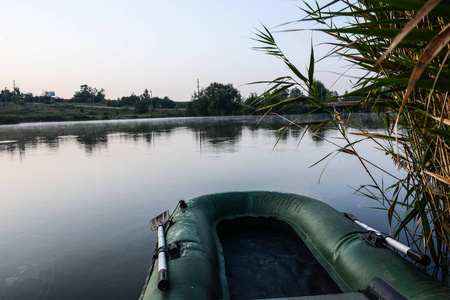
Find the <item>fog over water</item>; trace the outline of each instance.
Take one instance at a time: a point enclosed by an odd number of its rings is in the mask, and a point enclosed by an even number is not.
[[[334,146],[324,140],[338,135],[334,130],[322,130],[315,135],[308,131],[299,146],[298,142],[304,131],[292,128],[282,136],[279,128],[286,124],[278,117],[268,117],[256,127],[259,117],[227,117],[223,118],[195,118],[30,124],[0,126],[0,262],[0,299],[135,299],[139,297],[150,263],[156,241],[156,234],[150,231],[149,220],[167,209],[172,211],[180,199],[188,199],[205,194],[230,191],[265,190],[296,193],[316,198],[327,203],[338,210],[353,213],[366,223],[383,231],[387,229],[385,212],[368,208],[378,204],[354,193],[353,189],[370,182],[357,160],[349,155],[341,154],[314,167],[310,166],[334,150]],[[360,151],[379,165],[395,172],[395,168],[387,158],[369,145],[360,144]],[[374,131],[380,131],[380,126],[367,114],[364,122]],[[321,178],[321,173],[327,162],[327,167]]]

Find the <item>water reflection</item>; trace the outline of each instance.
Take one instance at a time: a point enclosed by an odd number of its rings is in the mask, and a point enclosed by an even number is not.
[[[237,145],[241,138],[243,129],[254,131],[261,128],[279,134],[279,141],[284,141],[290,138],[301,139],[303,130],[297,127],[291,127],[287,130],[279,129],[286,125],[286,121],[276,116],[268,116],[261,120],[259,116],[243,116],[245,117],[199,118],[156,119],[117,121],[84,122],[44,123],[23,124],[8,126],[0,126],[0,153],[4,152],[23,155],[27,150],[36,149],[39,145],[43,145],[56,152],[62,144],[74,140],[85,149],[86,154],[91,154],[98,149],[107,149],[110,137],[118,136],[122,139],[135,142],[144,141],[150,145],[161,136],[168,137],[176,130],[188,130],[193,133],[196,140],[201,148],[206,146],[214,148],[228,146],[228,151],[233,151],[233,145]],[[310,128],[310,136],[315,143],[322,143],[326,138],[336,134],[329,128],[322,128],[318,130]],[[380,123],[375,116],[362,114],[357,117],[363,120],[368,129],[375,129],[380,127]],[[313,115],[303,119],[302,122],[325,120],[325,115]],[[234,125],[229,127],[230,121]]]
[[[189,199],[202,194],[236,190],[273,190],[303,194],[326,202],[339,210],[355,214],[367,223],[385,232],[387,229],[375,222],[381,211],[366,212],[360,207],[373,206],[372,201],[356,198],[349,186],[358,187],[360,183],[367,183],[363,171],[350,155],[342,155],[328,165],[326,173],[321,175],[322,167],[308,167],[332,151],[332,147],[306,132],[303,145],[297,147],[296,142],[304,134],[303,130],[293,127],[286,131],[274,149],[277,137],[283,134],[279,129],[287,123],[278,117],[271,115],[258,124],[259,117],[201,118],[89,122],[71,123],[24,124],[12,126],[0,126],[0,191],[0,247],[3,259],[0,263],[0,299],[137,299],[145,279],[156,240],[156,233],[150,231],[148,221],[166,209],[174,208],[179,199]],[[318,134],[326,138],[338,135],[335,131],[325,129]],[[378,166],[385,157],[382,152],[375,158]],[[314,116],[309,120],[323,120],[324,116]],[[374,156],[367,145],[363,152]],[[321,176],[321,185],[316,184]]]

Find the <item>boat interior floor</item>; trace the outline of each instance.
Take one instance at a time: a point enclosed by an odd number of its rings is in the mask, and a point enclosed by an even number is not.
[[[314,256],[292,227],[285,222],[273,218],[255,217],[241,217],[234,219],[221,221],[216,228],[223,250],[226,275],[229,287],[230,299],[259,299],[276,298],[309,299],[309,297],[301,298],[305,296],[340,294],[341,290]]]

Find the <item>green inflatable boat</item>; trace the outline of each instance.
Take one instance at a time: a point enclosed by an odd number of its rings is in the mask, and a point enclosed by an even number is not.
[[[385,245],[389,238],[370,228],[363,228],[364,224],[353,218],[339,212],[320,201],[299,195],[270,192],[234,192],[202,196],[188,201],[181,201],[172,214],[164,213],[151,221],[152,229],[158,231],[158,243],[140,300],[175,299],[206,299],[420,299],[450,299],[450,288],[430,276]],[[430,259],[405,247],[402,251],[426,264]]]

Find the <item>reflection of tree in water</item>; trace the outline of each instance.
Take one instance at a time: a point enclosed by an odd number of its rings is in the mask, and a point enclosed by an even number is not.
[[[240,117],[235,118],[190,118],[170,119],[138,120],[94,122],[72,122],[53,124],[27,124],[10,127],[8,129],[0,127],[0,141],[11,140],[15,141],[17,146],[1,147],[0,151],[6,151],[15,152],[19,147],[24,152],[29,149],[36,148],[40,145],[45,145],[53,149],[58,149],[60,145],[70,141],[75,141],[84,146],[86,153],[91,153],[97,149],[103,148],[107,148],[109,141],[116,136],[120,136],[120,139],[131,142],[136,142],[143,141],[151,145],[159,137],[166,137],[171,134],[176,130],[182,128],[192,130],[198,138],[215,147],[219,147],[227,143],[234,144],[238,142],[241,135],[243,123],[252,128],[256,122],[244,123]]]
[[[21,154],[23,154],[25,150],[25,145],[24,143],[20,143],[17,141],[6,141],[0,143],[0,153],[2,152],[6,152],[10,154],[14,154],[17,152],[19,152]]]
[[[326,133],[331,133],[331,130],[323,127],[319,129],[315,128],[313,128],[309,129],[310,134],[312,141],[316,142],[318,144],[323,143],[325,139],[329,134]]]
[[[52,150],[58,150],[59,146],[59,137],[51,134],[46,133],[42,130],[40,130],[34,135],[30,135],[27,131],[12,129],[12,131],[10,126],[7,131],[0,131],[0,152],[8,152],[11,154],[20,153],[18,154],[22,155],[27,151],[25,150],[36,149],[40,145],[44,145],[48,146]]]
[[[256,135],[262,132],[268,134],[279,134],[281,142],[282,141],[286,140],[292,136],[299,137],[302,131],[297,128],[288,129],[285,133],[279,129],[286,125],[286,121],[277,116],[267,116],[261,120],[261,116],[247,116],[245,117],[211,118],[205,118],[202,122],[192,123],[189,127],[195,134],[196,141],[199,145],[201,150],[204,147],[210,147],[214,149],[220,149],[220,153],[227,152],[236,152],[236,147],[240,141],[244,130],[248,130]]]
[[[148,143],[151,143],[155,135],[166,135],[171,133],[178,126],[178,122],[162,122],[140,121],[129,120],[131,121],[99,122],[76,122],[36,124],[25,124],[14,126],[0,127],[0,141],[12,141],[11,143],[5,144],[0,146],[0,152],[6,151],[12,153],[19,151],[22,155],[27,150],[34,149],[41,145],[45,145],[53,150],[58,150],[60,145],[68,141],[76,141],[85,147],[87,153],[91,153],[98,148],[106,148],[108,143],[108,137],[113,134],[119,134],[122,138],[132,141],[138,141],[142,140]]]
[[[103,148],[107,149],[108,140],[108,136],[100,136],[89,134],[85,134],[87,135],[79,136],[75,139],[81,144],[84,145],[86,153],[88,154],[92,154],[96,149]]]
[[[295,125],[291,126],[284,126],[280,128],[279,128],[275,131],[275,135],[277,138],[277,143],[285,142],[291,140],[296,140],[300,141],[300,140],[305,129],[305,126],[298,126]]]
[[[310,136],[312,141],[317,143],[321,143],[328,139],[339,136],[337,129],[333,125],[329,124],[324,125],[318,124],[315,125],[310,122],[320,123],[326,120],[323,115],[317,114],[315,115],[310,115],[306,118],[303,118],[299,120],[295,120],[295,123],[300,124],[305,123],[309,125],[307,136]],[[357,114],[352,114],[350,119],[346,114],[341,115],[343,122],[350,122],[351,126],[348,130],[353,131],[352,127],[364,127],[365,130],[373,131],[377,131],[384,127],[378,116],[374,114],[361,113]],[[304,128],[302,129],[295,125],[289,127],[288,131],[280,130],[280,135],[283,134],[279,141],[286,140],[291,137],[297,139],[302,138],[303,132],[307,125],[299,126]],[[291,118],[292,122],[295,119]]]
[[[241,138],[243,125],[239,124],[233,122],[226,124],[222,122],[210,122],[207,124],[195,124],[189,128],[194,132],[195,139],[201,149],[204,147],[211,147],[217,149],[221,148],[221,151],[231,152],[235,152],[235,147],[239,142]]]
[[[41,137],[39,140],[38,144],[44,144],[48,146],[51,150],[58,150],[59,148],[59,137]]]
[[[36,148],[40,145],[45,145],[55,151],[66,142],[74,140],[84,146],[87,153],[91,153],[98,148],[106,148],[112,137],[118,135],[122,139],[132,142],[144,141],[150,145],[161,136],[166,137],[181,128],[191,130],[194,134],[197,142],[202,147],[208,146],[213,148],[228,147],[227,151],[235,152],[236,145],[240,142],[244,128],[255,132],[261,129],[271,132],[283,132],[278,130],[288,123],[278,116],[267,116],[261,120],[261,116],[239,116],[235,117],[180,118],[168,119],[123,120],[96,122],[75,122],[32,124],[23,124],[12,126],[0,126],[0,152],[8,152],[13,154],[18,152],[22,155],[28,150]],[[323,138],[333,135],[333,131],[322,129],[311,135],[313,141],[320,143]],[[300,138],[304,130],[292,127],[281,138],[282,142],[291,137]],[[369,128],[380,129],[380,123],[368,114],[362,115],[364,124],[368,123]],[[323,119],[321,115],[312,115],[300,120],[300,122],[308,122]],[[13,141],[13,143],[1,144],[2,141]]]

